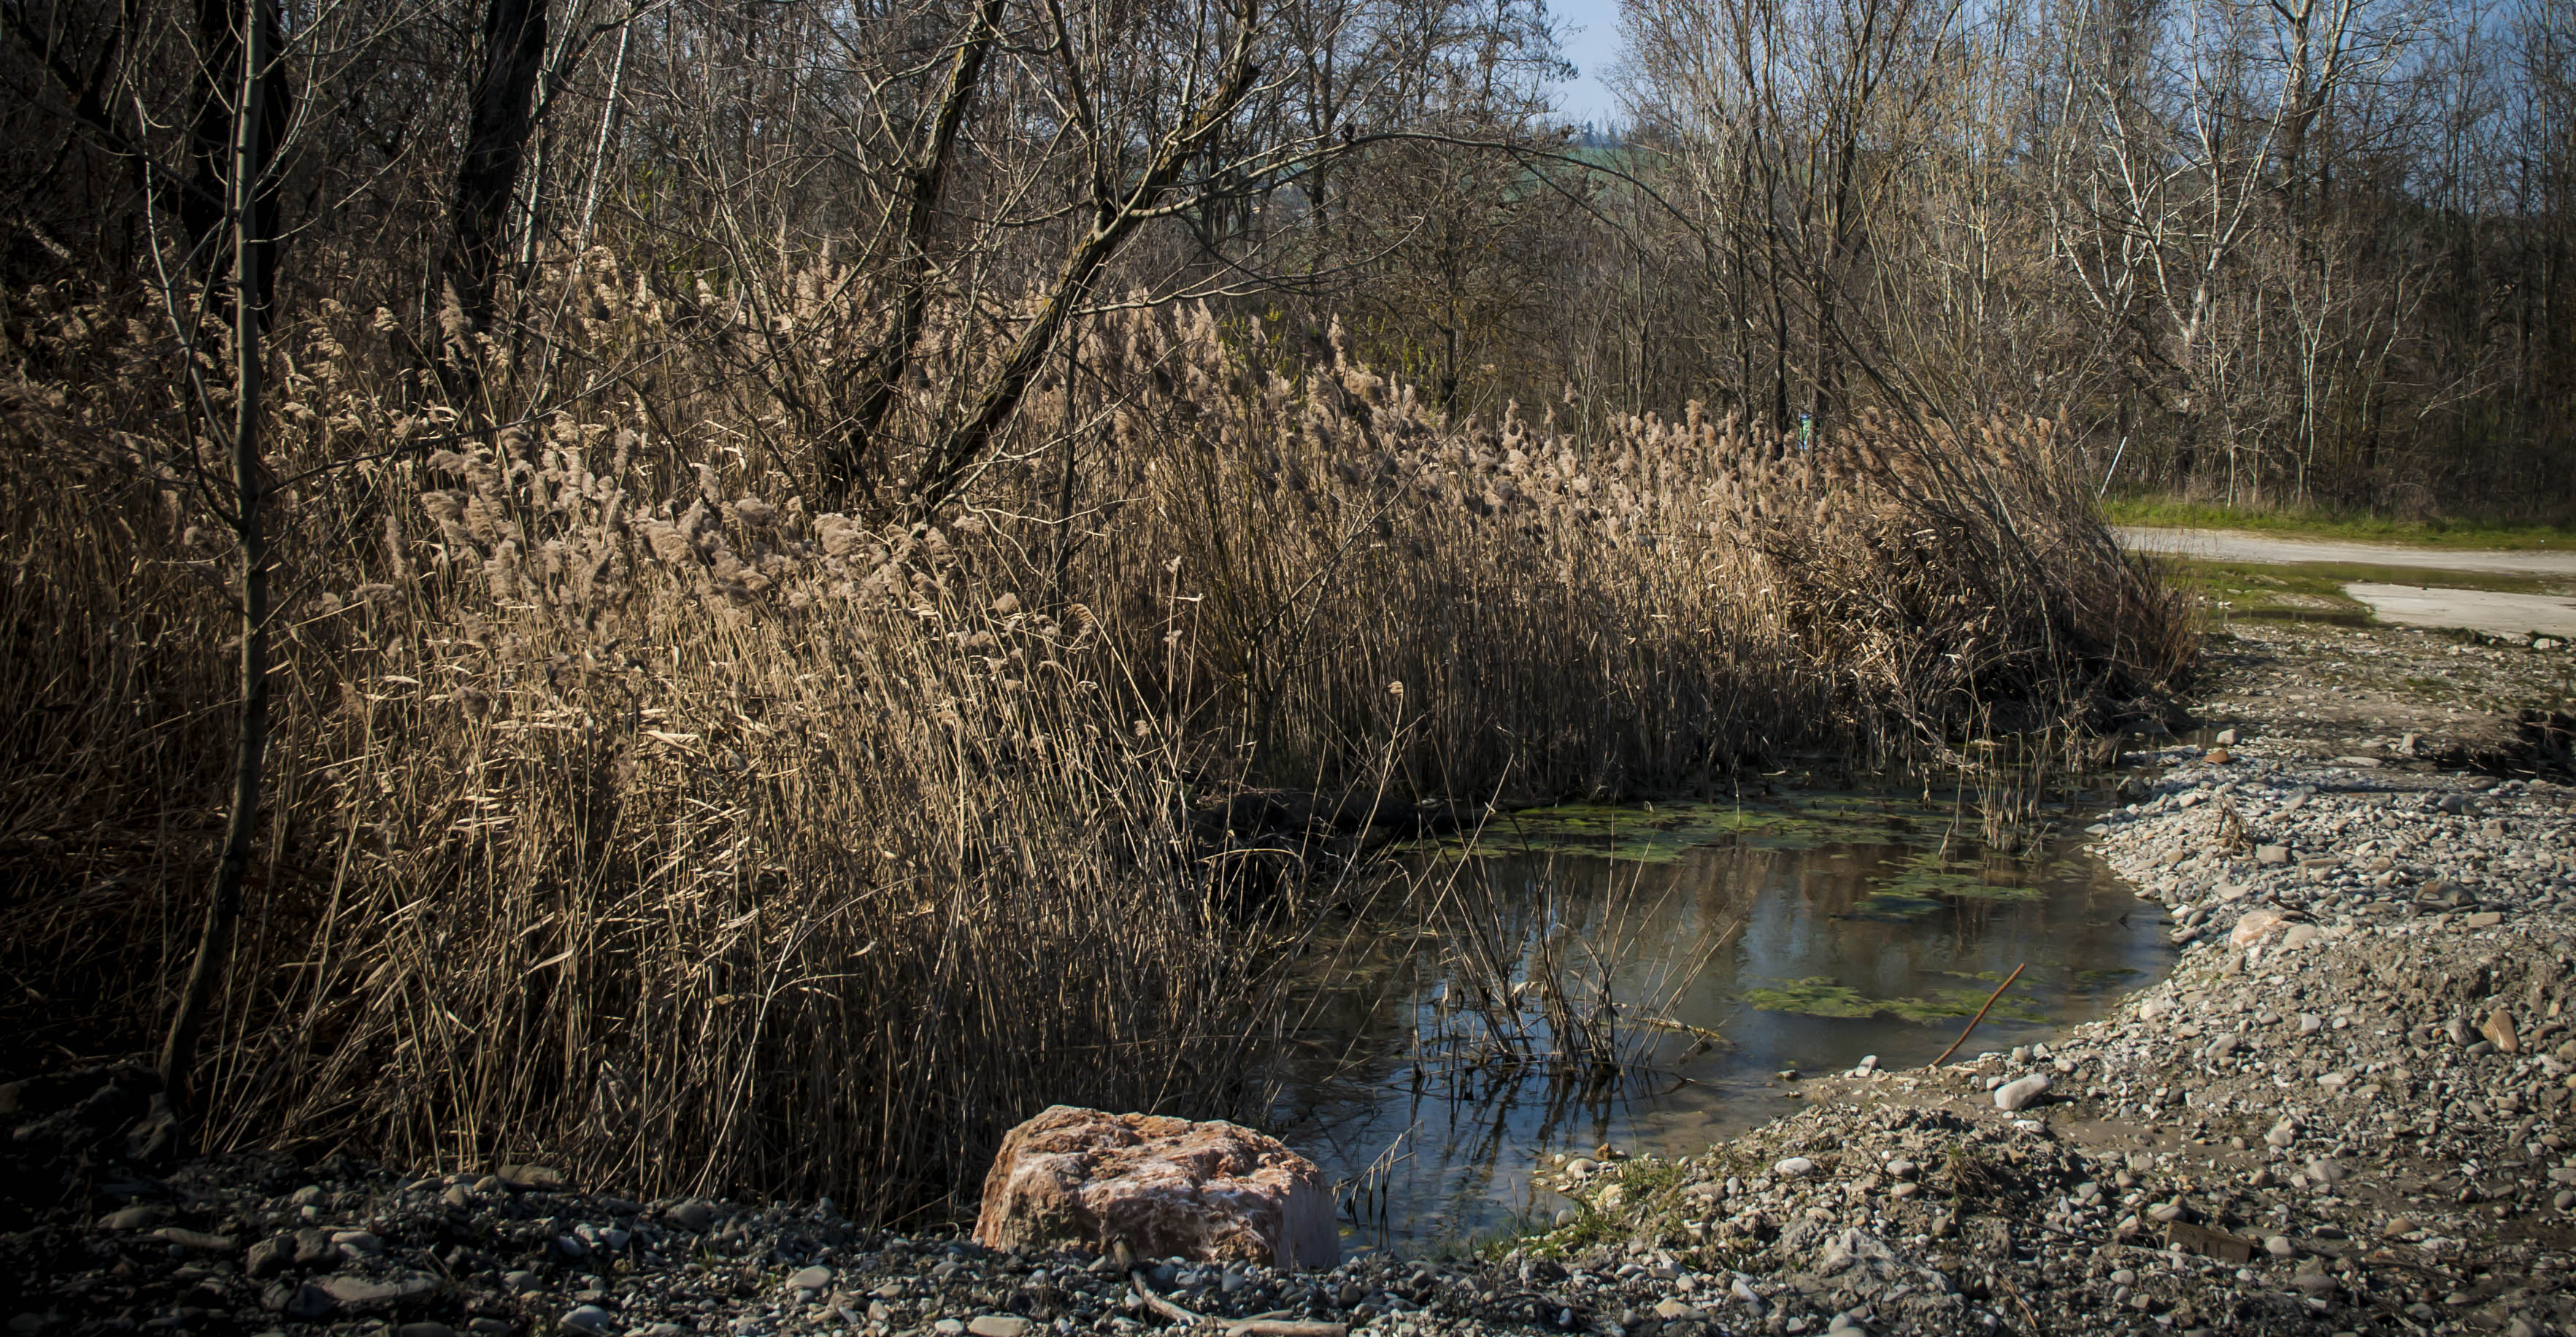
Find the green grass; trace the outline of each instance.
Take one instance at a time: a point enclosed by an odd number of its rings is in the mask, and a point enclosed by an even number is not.
[[[2437,548],[2527,550],[2576,550],[2576,527],[2446,519],[2407,521],[2365,514],[2294,510],[2258,510],[2156,497],[2113,498],[2104,505],[2110,521],[2122,525],[2245,530],[2289,536],[2400,543]]]

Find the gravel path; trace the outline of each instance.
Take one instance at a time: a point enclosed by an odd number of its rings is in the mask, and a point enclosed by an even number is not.
[[[2382,622],[2432,628],[2457,627],[2495,634],[2564,640],[2576,636],[2576,596],[2492,592],[2360,582],[2343,585],[2343,593],[2369,606],[2373,617]]]
[[[2483,573],[2576,578],[2576,551],[2458,550],[2347,541],[2282,538],[2240,531],[2122,526],[2117,531],[2123,545],[2130,549],[2225,561],[2269,563],[2328,563],[2418,567]]]
[[[762,1207],[576,1192],[540,1168],[406,1178],[350,1163],[253,1156],[94,1176],[72,1205],[1,1222],[0,1255],[24,1268],[16,1296],[0,1293],[13,1332],[547,1333],[1012,1337],[1175,1330],[1165,1306],[1235,1321],[1231,1337],[1571,1332],[1628,1337],[1854,1333],[2551,1333],[2576,1328],[2576,1151],[2567,1132],[2576,1055],[2576,797],[2563,770],[2497,775],[2565,759],[2562,656],[2464,646],[2417,633],[2242,629],[2213,648],[2209,708],[2244,732],[2220,753],[2177,744],[2133,754],[2119,804],[2089,834],[2097,852],[2163,907],[2183,951],[2176,974],[2054,1042],[1923,1071],[1782,1078],[1811,1108],[1691,1159],[1622,1158],[1615,1149],[1546,1167],[1566,1224],[1475,1260],[1361,1259],[1325,1273],[989,1253],[942,1229],[895,1235],[850,1224],[826,1203]],[[18,1156],[121,1125],[135,1091],[67,1107],[44,1088],[0,1088]],[[2441,706],[2420,732],[2397,686],[2438,669],[2466,697],[2530,712],[2510,726]],[[2297,699],[2333,682],[2337,713]]]

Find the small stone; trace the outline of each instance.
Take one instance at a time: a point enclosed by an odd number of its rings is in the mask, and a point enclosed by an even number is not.
[[[1676,1298],[1667,1297],[1656,1304],[1652,1312],[1660,1319],[1667,1321],[1696,1317],[1699,1311],[1692,1306]]]
[[[2255,856],[2258,864],[2270,866],[2288,864],[2292,858],[2291,853],[2286,846],[2275,844],[2258,846]]]
[[[2480,1025],[2478,1032],[2495,1045],[2498,1051],[2508,1054],[2519,1053],[2520,1045],[2514,1022],[2509,1012],[2501,1007],[2490,1012]],[[2483,916],[2471,916],[2472,921]]]
[[[1024,1337],[1030,1326],[1029,1321],[1022,1317],[988,1314],[977,1316],[968,1323],[966,1330],[973,1337]]]
[[[607,1311],[594,1304],[583,1304],[566,1312],[559,1320],[562,1330],[585,1334],[606,1334],[612,1327],[615,1321]]]
[[[229,1253],[237,1247],[236,1241],[230,1237],[174,1227],[163,1227],[152,1232],[155,1237],[182,1247],[201,1252]]]
[[[342,1254],[353,1259],[380,1256],[383,1252],[383,1241],[371,1232],[353,1230],[333,1232],[332,1243]]]
[[[675,1224],[694,1232],[703,1232],[713,1224],[715,1217],[714,1206],[702,1200],[691,1200],[676,1204],[665,1212],[665,1217]]]
[[[820,1292],[830,1285],[834,1274],[829,1267],[813,1265],[802,1268],[791,1274],[787,1281],[787,1289],[814,1292]]]
[[[2265,1144],[2275,1148],[2287,1147],[2297,1136],[2297,1125],[2291,1117],[2284,1115],[2264,1135]]]
[[[2179,1201],[2154,1204],[2146,1213],[2148,1219],[2160,1224],[2169,1224],[2183,1219],[2187,1214],[2188,1208]]]
[[[296,1287],[282,1307],[284,1312],[297,1318],[314,1319],[330,1313],[335,1306],[335,1299],[321,1286],[308,1283]]]
[[[512,1294],[525,1294],[541,1290],[544,1284],[541,1275],[529,1269],[506,1272],[503,1278],[505,1285]]]
[[[421,1321],[398,1325],[394,1330],[394,1337],[456,1337],[453,1329],[446,1324],[432,1321]]]
[[[342,1306],[360,1308],[393,1304],[424,1297],[437,1292],[438,1283],[434,1278],[414,1274],[387,1279],[370,1278],[354,1274],[338,1274],[321,1279],[317,1284],[325,1294]]]
[[[2276,1258],[2288,1258],[2296,1255],[2296,1248],[2287,1237],[2279,1235],[2266,1237],[2264,1244],[2265,1252]]]
[[[502,1165],[497,1172],[498,1178],[510,1187],[525,1191],[553,1191],[565,1188],[567,1181],[562,1173],[550,1167],[535,1165]]]
[[[2306,1176],[2313,1182],[2324,1184],[2340,1183],[2349,1177],[2349,1170],[2339,1162],[2329,1159],[2317,1159],[2310,1162],[2305,1169]]]
[[[2292,1285],[2304,1294],[2314,1298],[2322,1298],[2336,1289],[2336,1282],[2331,1276],[2322,1272],[2302,1272],[2293,1277]]]
[[[244,1269],[247,1275],[253,1278],[265,1278],[284,1270],[293,1255],[294,1243],[291,1236],[277,1236],[256,1242],[251,1245],[245,1256]]]
[[[2232,727],[2221,731],[2215,736],[2214,741],[2219,747],[2234,747],[2238,742],[2238,731]]]
[[[167,1208],[150,1205],[133,1205],[108,1214],[99,1220],[99,1226],[105,1229],[127,1231],[147,1228],[168,1214]]]
[[[1776,1162],[1773,1168],[1775,1174],[1783,1178],[1799,1178],[1811,1173],[1816,1168],[1813,1159],[1801,1156],[1792,1156]]]
[[[1994,1093],[1995,1106],[2000,1110],[2009,1112],[2021,1110],[2050,1088],[2050,1081],[2046,1073],[2034,1073],[1999,1086]]]
[[[2268,906],[2261,906],[2247,912],[2239,918],[2229,937],[2230,946],[2240,950],[2256,945],[2269,933],[2289,922],[2286,913]]]
[[[2500,925],[2504,917],[2500,911],[2479,911],[2466,916],[2464,923],[2470,929],[2492,928]]]
[[[2232,755],[2226,747],[2213,747],[2204,754],[2203,760],[2210,764],[2222,765],[2227,764],[2232,760]]]
[[[933,1325],[933,1329],[944,1337],[963,1337],[966,1331],[965,1322],[952,1318],[942,1318]]]

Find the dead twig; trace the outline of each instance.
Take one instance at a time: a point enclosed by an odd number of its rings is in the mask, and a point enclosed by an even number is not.
[[[1937,1068],[1961,1046],[2004,992],[2017,980],[2026,968],[2026,962],[2017,966],[2015,970],[1993,993],[1956,1040],[1926,1067]]]
[[[1346,1337],[1347,1325],[1340,1323],[1284,1320],[1266,1316],[1232,1319],[1199,1315],[1154,1292],[1141,1269],[1130,1272],[1132,1285],[1145,1305],[1175,1322],[1188,1326],[1213,1325],[1221,1327],[1228,1337]]]

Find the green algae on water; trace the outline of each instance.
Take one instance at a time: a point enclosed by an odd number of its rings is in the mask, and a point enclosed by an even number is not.
[[[1906,889],[1881,887],[1873,890],[1856,903],[1848,916],[1852,918],[1897,921],[1917,918],[1949,908],[1948,903],[1933,896]]]
[[[1942,989],[1929,996],[1870,1000],[1850,986],[1820,976],[1791,981],[1776,987],[1747,989],[1741,1000],[1755,1010],[1834,1018],[1856,1019],[1886,1016],[1919,1023],[1972,1016],[1987,1005],[1992,992],[1979,989]],[[2046,1018],[2032,1005],[2007,998],[1995,1000],[1987,1015],[1990,1020],[2036,1023]]]
[[[1803,851],[1829,845],[1927,845],[1940,839],[1916,804],[1861,795],[1815,794],[1739,803],[1692,802],[1631,805],[1569,804],[1497,813],[1476,830],[1414,843],[1410,848],[1444,857],[1579,854],[1640,863],[1676,863],[1692,848],[1722,844],[1751,849]]]
[[[1880,895],[1953,898],[1967,900],[2038,900],[2045,894],[2041,887],[1996,881],[1979,865],[1945,857],[1939,850],[1929,850],[1909,856],[1898,863],[1902,871],[1891,876],[1873,880],[1873,897]]]

